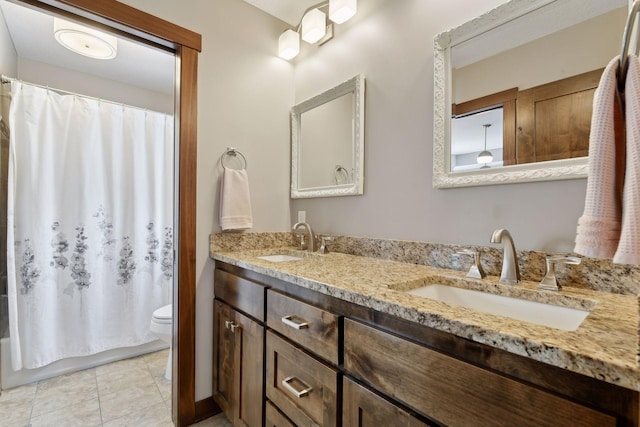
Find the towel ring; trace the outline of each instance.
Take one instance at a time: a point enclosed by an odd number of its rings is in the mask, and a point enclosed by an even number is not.
[[[225,164],[225,158],[228,156],[235,158],[238,158],[238,154],[241,157],[243,165],[241,169],[246,169],[247,165],[247,161],[245,156],[238,150],[232,147],[228,147],[221,157],[221,163],[223,167],[223,168],[227,169],[228,168]]]

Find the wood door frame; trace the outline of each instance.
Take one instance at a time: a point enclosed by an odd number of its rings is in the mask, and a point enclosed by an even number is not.
[[[196,422],[195,381],[195,309],[196,287],[196,208],[197,124],[197,75],[198,55],[202,47],[201,35],[167,21],[114,0],[9,0],[18,3],[64,15],[70,15],[133,37],[175,52],[176,62],[175,92],[176,142],[179,159],[178,182],[178,226],[176,256],[178,285],[174,288],[173,325],[173,358],[172,411],[176,427],[185,426]]]

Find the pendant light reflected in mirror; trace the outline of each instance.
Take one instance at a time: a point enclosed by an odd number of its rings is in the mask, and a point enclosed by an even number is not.
[[[480,164],[485,164],[490,162],[493,160],[493,156],[491,152],[487,150],[487,131],[491,124],[485,124],[483,125],[484,129],[484,150],[478,154],[477,159],[477,163]]]

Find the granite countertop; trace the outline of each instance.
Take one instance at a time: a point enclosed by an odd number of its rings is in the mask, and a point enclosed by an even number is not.
[[[536,282],[523,281],[516,286],[500,285],[496,276],[489,276],[481,280],[466,278],[463,272],[401,262],[337,253],[321,254],[298,251],[290,248],[269,249],[211,253],[212,258],[316,291],[481,343],[634,390],[640,390],[636,355],[638,348],[638,305],[636,297],[589,290],[565,287],[560,292],[538,291]],[[566,331],[490,314],[405,293],[404,291],[431,284],[436,283],[467,288],[592,311],[576,331]],[[269,254],[290,254],[300,256],[302,260],[282,262],[270,262],[255,257]]]

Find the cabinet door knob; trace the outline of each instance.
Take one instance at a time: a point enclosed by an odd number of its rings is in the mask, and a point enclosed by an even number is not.
[[[286,389],[292,394],[298,398],[301,398],[306,396],[314,389],[310,386],[309,386],[294,376],[290,376],[282,380],[282,386]],[[297,381],[305,387],[301,390],[297,390],[290,384],[294,381]]]
[[[294,316],[292,315],[288,315],[281,318],[281,321],[285,324],[295,329],[299,330],[308,328],[309,324],[302,319],[299,319],[303,321],[302,322],[298,322],[294,320]]]

